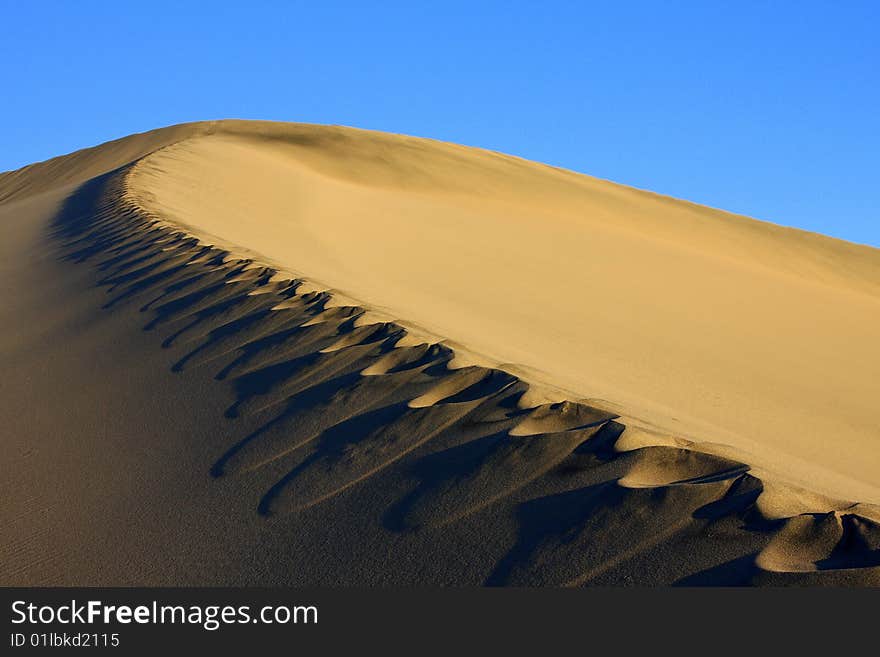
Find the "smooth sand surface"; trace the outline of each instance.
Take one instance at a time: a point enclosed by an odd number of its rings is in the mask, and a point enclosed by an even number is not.
[[[742,217],[492,152],[426,140],[346,128],[232,121],[183,125],[134,136],[0,176],[4,303],[0,311],[0,362],[3,368],[4,486],[1,583],[539,584],[877,583],[880,570],[880,423],[876,411],[880,354],[880,251]]]
[[[497,363],[523,367],[533,379],[564,388],[577,398],[603,399],[616,410],[680,437],[741,447],[769,466],[827,492],[880,502],[880,417],[877,408],[880,355],[880,251],[764,223],[494,153],[425,140],[348,129],[233,125],[232,132],[181,142],[139,162],[129,180],[129,194],[145,209],[166,217],[213,242],[224,243],[322,283],[387,314],[459,344]]]

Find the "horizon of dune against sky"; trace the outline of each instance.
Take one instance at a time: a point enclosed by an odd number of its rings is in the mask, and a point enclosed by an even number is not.
[[[247,118],[345,125],[432,138],[496,150],[761,219],[875,246],[879,246],[880,88],[880,45],[874,31],[880,19],[880,4],[871,1],[774,3],[639,2],[623,3],[449,3],[429,8],[403,3],[254,3],[252,12],[229,0],[179,4],[161,0],[150,4],[62,3],[6,3],[0,28],[0,54],[11,63],[5,80],[12,102],[0,104],[0,121],[7,127],[0,140],[0,170],[8,170],[125,135],[190,120]]]
[[[230,120],[182,124],[137,134],[0,175],[0,281],[0,367],[13,382],[0,401],[6,432],[0,478],[16,495],[0,507],[0,583],[31,585],[671,585],[880,585],[880,426],[875,404],[880,324],[880,249],[730,213],[489,150],[391,133],[313,124]]]

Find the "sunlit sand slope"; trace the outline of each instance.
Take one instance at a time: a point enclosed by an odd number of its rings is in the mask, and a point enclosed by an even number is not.
[[[568,585],[601,584],[880,584],[879,446],[873,409],[878,333],[878,255],[871,249],[746,219],[501,155],[423,140],[338,128],[225,122],[176,127],[91,150],[85,175],[81,153],[0,177],[7,303],[0,335],[4,373],[19,384],[0,405],[9,431],[2,518],[11,529],[0,542],[2,583],[406,583]]]
[[[495,364],[512,364],[578,398],[602,399],[611,408],[675,435],[743,447],[758,461],[827,491],[880,500],[880,417],[876,406],[880,365],[880,251],[768,224],[486,151],[412,138],[340,128],[233,123],[211,136],[183,141],[137,163],[129,180],[129,195],[136,204],[232,251],[263,258],[482,355]]]

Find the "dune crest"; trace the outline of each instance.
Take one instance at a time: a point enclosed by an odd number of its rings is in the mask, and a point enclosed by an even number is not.
[[[197,582],[437,582],[568,586],[635,583],[880,584],[880,512],[874,492],[876,422],[869,405],[877,257],[873,250],[734,217],[713,211],[492,153],[421,140],[342,129],[231,122],[192,127],[192,137],[167,145],[161,133],[110,151],[98,174],[81,183],[57,161],[47,170],[71,186],[53,192],[44,180],[0,176],[1,212],[13,226],[20,216],[51,216],[50,230],[28,247],[74,278],[82,276],[81,300],[59,295],[81,315],[100,302],[106,312],[76,330],[138,342],[138,361],[166,364],[193,398],[156,397],[181,427],[198,415],[201,439],[152,432],[152,422],[121,410],[136,436],[100,449],[143,450],[135,463],[148,469],[115,492],[140,504],[151,476],[180,492],[175,512],[191,519],[192,532],[153,506],[127,519],[137,527],[158,513],[182,563],[157,565],[148,546],[122,547],[140,555],[129,578],[104,572],[102,582],[162,582],[191,555],[200,562]],[[715,285],[736,274],[763,294],[762,323],[727,324],[742,297],[699,297],[706,280],[677,289],[698,266]],[[2,569],[4,584],[29,576],[47,560],[32,547],[44,528],[30,516],[14,516],[17,529],[0,549],[24,555]],[[828,300],[835,322],[815,321],[751,370],[746,356],[800,316],[782,298],[790,304]],[[824,386],[801,378],[830,362],[844,337],[852,351],[838,354],[837,367],[853,367],[846,388],[827,371]],[[54,547],[50,555],[69,575],[45,571],[50,582],[69,582],[90,572]],[[197,472],[187,485],[167,475],[166,444]],[[530,389],[534,380],[574,391],[570,400],[535,402]],[[734,408],[713,402],[716,394],[744,395],[760,381],[767,398]],[[623,275],[646,262],[670,309],[651,301],[654,287]],[[708,305],[725,332],[702,333],[710,318],[676,314],[697,301]],[[453,339],[482,355],[457,362]],[[26,473],[48,457],[21,452]],[[829,390],[856,396],[825,405]],[[796,358],[808,342],[814,361],[805,365]],[[683,410],[667,405],[689,393],[692,397]],[[719,387],[704,396],[698,376]],[[143,326],[143,339],[116,326]],[[62,513],[66,500],[55,500],[47,513]],[[583,218],[596,205],[608,204],[597,217]],[[825,446],[831,427],[842,442]],[[582,258],[556,264],[552,253],[573,257]],[[744,417],[725,425],[735,409]],[[253,236],[262,220],[267,234]],[[611,400],[594,406],[586,397]]]
[[[697,441],[722,443],[746,450],[752,462],[790,475],[797,484],[880,503],[880,421],[875,406],[880,337],[880,257],[877,250],[741,217],[491,152],[432,141],[343,128],[233,123],[162,149],[134,164],[126,190],[135,205],[186,229],[204,241],[309,278],[360,303],[464,346],[491,364],[529,370],[529,379],[567,390],[566,398],[608,399],[622,412],[661,431]]]

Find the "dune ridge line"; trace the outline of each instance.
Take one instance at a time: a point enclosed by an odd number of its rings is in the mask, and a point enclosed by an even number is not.
[[[31,424],[15,423],[20,397],[8,394],[4,414],[25,433],[6,438],[16,449],[3,471],[12,504],[0,507],[9,531],[0,542],[0,581],[7,583],[419,583],[514,585],[673,584],[880,585],[880,509],[871,477],[877,456],[872,382],[880,263],[876,250],[743,218],[499,154],[421,139],[344,128],[243,122],[210,122],[163,128],[0,175],[0,225],[11,226],[6,276],[45,287],[49,308],[14,300],[0,328],[0,359],[26,391],[54,400]],[[122,522],[97,524],[89,483],[121,500],[110,512]],[[109,340],[132,376],[102,357],[94,341]],[[77,517],[76,532],[57,538],[65,514]],[[120,394],[88,376],[92,368],[120,386]],[[87,470],[66,472],[58,452]],[[53,377],[86,386],[78,397]],[[94,552],[115,545],[96,572]],[[129,433],[101,437],[107,423]],[[46,326],[27,329],[27,316]]]

